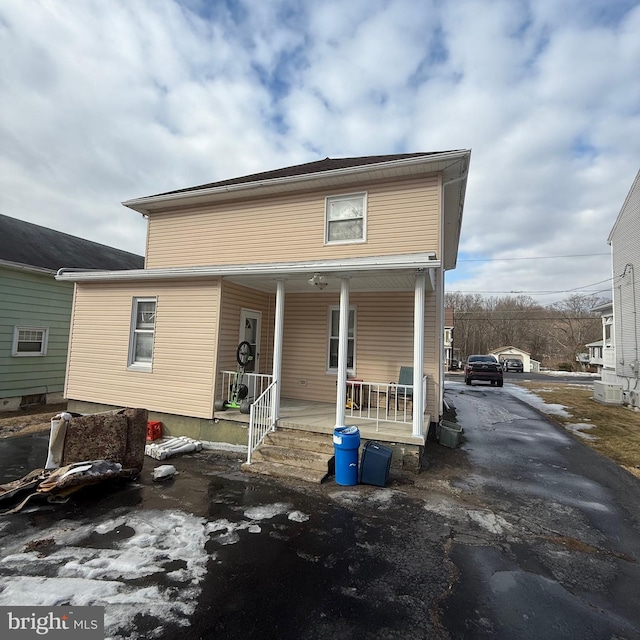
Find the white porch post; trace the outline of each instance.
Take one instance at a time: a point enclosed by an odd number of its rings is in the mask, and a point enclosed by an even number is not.
[[[347,388],[346,381],[347,374],[348,340],[349,302],[350,284],[349,278],[341,278],[340,299],[338,362],[336,407],[336,428],[345,426],[346,412],[346,392]]]
[[[284,321],[285,281],[280,278],[277,282],[275,312],[274,342],[273,347],[273,367],[272,372],[275,385],[272,396],[272,405],[271,410],[273,418],[275,424],[279,417],[280,406],[281,384],[282,359],[283,343]]]
[[[425,322],[424,318],[426,277],[424,272],[417,272],[415,279],[414,304],[414,343],[413,366],[414,375],[413,378],[413,413],[412,436],[423,436],[424,404],[425,400],[423,391],[422,376],[424,365],[424,336]]]

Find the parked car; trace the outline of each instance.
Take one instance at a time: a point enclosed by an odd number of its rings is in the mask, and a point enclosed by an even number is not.
[[[489,381],[492,385],[503,386],[503,368],[494,355],[470,355],[467,360],[464,368],[465,378],[465,383],[470,386],[474,380],[485,381]]]
[[[506,359],[503,366],[505,372],[513,371],[515,372],[522,373],[523,371],[523,364],[521,360],[517,359]]]

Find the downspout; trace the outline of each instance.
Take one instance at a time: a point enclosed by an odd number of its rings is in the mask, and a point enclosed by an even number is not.
[[[634,332],[634,360],[631,365],[636,379],[639,377],[638,340],[637,309],[636,302],[636,298],[635,275],[633,263],[627,263],[623,271],[622,278],[626,275],[628,268],[631,273],[632,301],[633,307],[633,320],[632,324]],[[620,301],[622,309],[622,296]]]
[[[444,232],[445,222],[444,217],[445,187],[452,185],[466,179],[468,175],[468,170],[469,166],[467,162],[462,174],[456,178],[453,178],[441,184],[441,231],[439,241],[439,256],[441,265],[438,271],[437,283],[436,285],[440,298],[440,302],[438,311],[439,315],[439,330],[440,336],[438,352],[439,397],[438,400],[439,404],[438,409],[439,412],[438,419],[442,416],[444,404],[444,367],[443,363],[444,355],[444,255]],[[458,215],[461,219],[462,204]]]

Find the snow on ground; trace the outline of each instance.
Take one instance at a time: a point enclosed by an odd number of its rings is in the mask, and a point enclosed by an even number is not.
[[[583,439],[593,441],[598,439],[596,436],[583,432],[593,428],[595,425],[587,423],[576,423],[574,424],[568,424],[564,425],[567,430],[577,435]]]
[[[544,413],[556,415],[567,418],[570,418],[571,416],[563,405],[547,403],[538,395],[524,388],[517,385],[509,384],[508,389],[509,393],[513,395],[522,401]]]
[[[256,535],[263,532],[259,522],[280,515],[287,515],[292,524],[307,521],[310,517],[286,502],[247,508],[243,520],[234,523],[224,519],[209,522],[203,518],[179,511],[138,511],[92,523],[64,520],[26,536],[22,532],[14,538],[1,538],[0,563],[4,574],[0,588],[0,606],[18,606],[27,602],[33,606],[52,606],[66,604],[73,606],[105,606],[105,633],[107,638],[129,638],[133,640],[159,635],[169,622],[188,627],[188,617],[195,609],[209,560],[217,556],[208,552],[205,546],[210,538],[222,545],[239,542],[241,530]],[[141,636],[136,631],[135,618],[141,615],[157,620],[155,632]],[[145,577],[150,579],[140,584]]]
[[[555,376],[574,377],[582,377],[593,378],[595,379],[600,378],[600,374],[588,372],[574,372],[560,371],[547,370],[539,372],[545,375]]]

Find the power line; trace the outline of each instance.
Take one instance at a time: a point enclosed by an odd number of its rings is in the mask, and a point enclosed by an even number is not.
[[[610,252],[605,253],[575,254],[551,256],[524,257],[508,258],[497,258],[475,259],[458,259],[457,262],[484,262],[507,261],[530,260],[542,260],[562,258],[590,257],[597,256],[611,256]]]
[[[614,278],[610,278],[586,285],[566,290],[534,290],[530,291],[522,290],[496,290],[492,291],[486,290],[466,291],[462,290],[450,291],[446,291],[446,293],[463,293],[467,294],[472,293],[496,293],[522,295],[547,295],[563,293],[569,293],[577,291],[585,290],[591,287],[608,282],[612,282]],[[604,291],[608,291],[608,289],[599,289],[597,290],[585,291],[585,293],[599,293]]]

